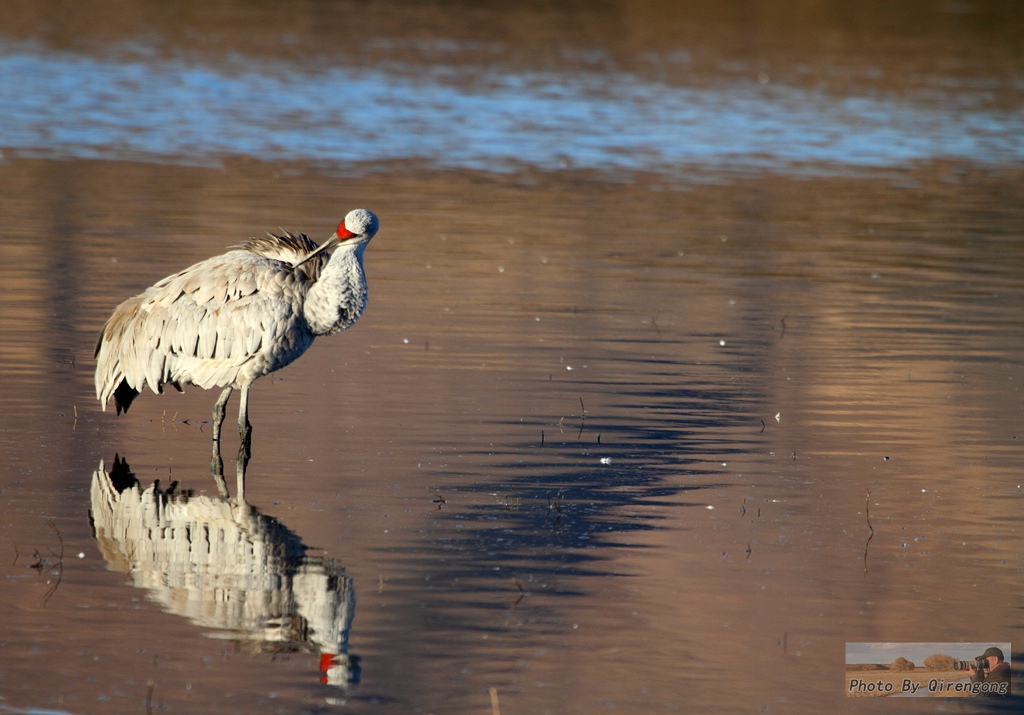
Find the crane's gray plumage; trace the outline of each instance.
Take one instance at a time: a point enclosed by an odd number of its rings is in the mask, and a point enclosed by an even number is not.
[[[247,416],[248,389],[256,379],[293,362],[310,346],[316,336],[335,334],[353,325],[365,309],[367,293],[362,254],[380,226],[375,215],[363,208],[350,212],[333,236],[320,246],[303,234],[286,233],[253,239],[162,280],[117,307],[105,325],[96,347],[96,393],[104,408],[112,397],[118,414],[125,412],[144,387],[161,394],[165,384],[181,390],[184,385],[225,388],[214,408],[214,439],[218,441],[225,405],[233,389],[241,390],[239,432],[246,441],[251,431]],[[329,257],[326,250],[337,247]]]

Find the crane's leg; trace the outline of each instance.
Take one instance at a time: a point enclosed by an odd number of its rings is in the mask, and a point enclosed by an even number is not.
[[[223,391],[213,407],[213,441],[219,445],[220,437],[221,427],[225,418],[226,409],[226,405],[232,392],[232,387],[227,387]]]
[[[251,443],[251,436],[252,428],[248,419],[247,408],[250,385],[243,385],[240,389],[240,401],[238,427],[241,443],[248,447]]]

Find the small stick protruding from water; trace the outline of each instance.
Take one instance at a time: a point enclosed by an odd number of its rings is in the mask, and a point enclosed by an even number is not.
[[[56,580],[52,586],[45,595],[43,603],[45,607],[60,585],[62,579],[63,569],[64,545],[60,532],[52,520],[48,520],[48,524],[57,537],[60,550],[58,554],[51,549],[51,553],[57,558],[57,564],[49,569],[52,573],[53,569],[57,569],[57,573]]]
[[[868,570],[868,547],[875,533],[872,525],[870,521],[870,512],[869,508],[870,504],[871,492],[869,488],[867,491],[865,507],[865,516],[867,525],[869,529],[869,535],[865,543],[864,556],[863,554],[864,570],[863,576],[866,577]]]
[[[866,521],[872,536],[874,534],[874,530],[871,524],[870,519],[870,504],[871,492],[868,488],[866,495],[865,511]]]
[[[513,578],[513,583],[519,591],[521,593],[513,604],[510,610],[515,610],[518,606],[529,593],[524,587],[518,579]]]
[[[660,316],[660,311],[650,318],[650,324],[656,331],[659,336],[661,335],[661,331],[658,325],[657,321]]]
[[[492,711],[492,715],[500,715],[500,710],[497,689],[494,687],[489,688],[489,692],[491,703]]]
[[[564,509],[562,496],[564,489],[560,487],[553,500],[550,493],[547,493],[548,507],[548,517],[550,517],[553,512],[555,515],[552,522],[552,526],[557,526],[562,516]]]
[[[580,429],[578,435],[578,439],[580,439],[585,426],[586,412],[584,404],[581,396],[579,399],[581,406],[581,420]]]
[[[152,700],[154,692],[155,687],[155,683],[152,679],[148,679],[148,688],[145,703],[145,710],[147,715],[151,715],[153,711],[152,708]]]

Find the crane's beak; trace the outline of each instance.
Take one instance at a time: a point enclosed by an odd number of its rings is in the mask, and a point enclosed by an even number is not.
[[[321,245],[307,256],[298,262],[293,264],[293,268],[296,268],[307,262],[319,254],[331,249],[340,243],[340,240],[336,232],[334,235],[329,238]]]

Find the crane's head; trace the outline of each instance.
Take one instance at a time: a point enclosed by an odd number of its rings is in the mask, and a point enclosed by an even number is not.
[[[379,222],[375,214],[365,209],[357,209],[348,213],[344,220],[338,226],[336,232],[315,250],[292,267],[297,267],[310,260],[314,257],[341,244],[350,245],[355,247],[364,246],[371,240],[378,230]]]
[[[345,242],[353,240],[360,243],[368,242],[377,233],[379,226],[379,222],[375,214],[365,209],[357,209],[348,213],[343,222],[339,224],[335,236],[339,242]]]

